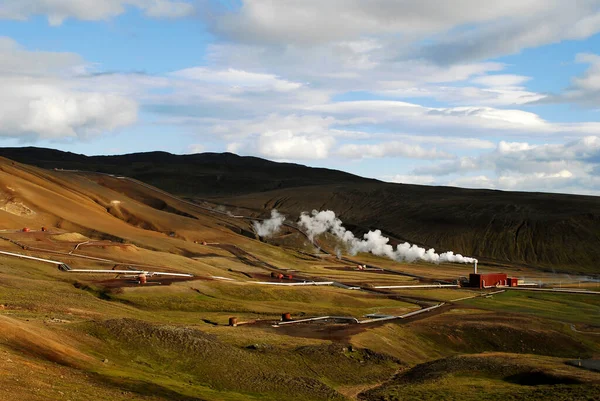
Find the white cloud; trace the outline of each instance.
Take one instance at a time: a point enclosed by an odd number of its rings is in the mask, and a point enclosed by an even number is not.
[[[0,74],[38,75],[52,73],[58,73],[79,67],[80,69],[84,69],[85,65],[84,61],[79,55],[72,53],[33,51],[29,51],[21,47],[17,42],[10,38],[6,37],[0,37]]]
[[[600,196],[600,180],[597,176],[582,174],[575,174],[568,170],[562,170],[556,173],[506,173],[493,177],[489,177],[484,175],[463,177],[447,182],[447,185],[467,188],[496,189],[515,191],[528,191],[562,193],[568,193]]]
[[[558,95],[551,96],[543,102],[551,103],[554,102],[573,102],[592,107],[600,107],[600,55],[585,53],[581,53],[576,56],[576,62],[589,65],[588,69],[580,76],[573,78],[570,87]]]
[[[473,29],[465,29],[447,33],[442,39],[423,48],[419,54],[423,57],[444,64],[493,58],[505,55],[518,53],[524,49],[567,40],[574,40],[587,38],[600,31],[600,2],[596,0],[585,0],[577,3],[576,8],[569,3],[558,0],[523,2],[525,7],[530,6],[530,11],[522,14],[513,14],[508,18],[497,19],[491,23],[478,26]]]
[[[355,137],[357,134],[348,134],[343,131],[329,129],[336,121],[332,118],[326,118],[310,115],[289,115],[285,116],[273,114],[266,117],[253,120],[214,121],[212,125],[212,134],[228,140],[227,151],[235,153],[255,154],[272,159],[285,160],[295,159],[306,160],[324,159],[328,157],[337,137]]]
[[[446,184],[450,186],[455,186],[464,188],[481,189],[495,189],[498,187],[498,183],[495,180],[484,175],[478,175],[472,176],[461,177],[450,181]],[[509,189],[508,187],[504,189]]]
[[[242,138],[257,134],[262,134],[268,132],[288,132],[301,133],[313,136],[318,136],[329,132],[329,127],[335,123],[335,119],[331,117],[326,117],[311,115],[285,115],[271,114],[264,117],[251,120],[231,120],[215,121],[212,125],[212,133],[223,137],[227,139]]]
[[[227,144],[226,149],[227,152],[239,154],[244,148],[244,144],[240,142],[234,142]]]
[[[330,44],[323,44],[309,48],[293,45],[288,45],[281,47],[273,47],[257,44],[222,43],[209,46],[209,55],[212,65],[231,66],[250,71],[260,70],[268,66],[269,70],[281,76],[292,77],[294,81],[309,82],[312,86],[322,89],[326,88],[337,91],[355,90],[372,91],[406,88],[424,83],[445,83],[461,81],[487,73],[500,71],[505,67],[502,63],[494,62],[458,63],[450,66],[440,65],[422,59],[401,59],[393,43],[382,42],[372,39],[365,44],[361,42],[342,42]]]
[[[63,21],[69,18],[92,21],[109,19],[124,13],[128,6],[136,7],[144,11],[147,16],[158,18],[175,18],[188,16],[194,13],[194,5],[181,1],[158,0],[39,0],[3,0],[0,4],[0,19],[25,20],[33,16],[40,15],[47,16],[49,24],[54,26],[61,25]]]
[[[0,40],[0,106],[0,136],[34,139],[39,138],[51,139],[85,137],[117,129],[134,123],[137,118],[137,102],[127,97],[101,89],[91,90],[81,83],[81,78],[74,75],[72,71],[85,70],[85,64],[79,56],[69,53],[33,52],[22,49],[12,40],[4,38]]]
[[[262,155],[278,159],[323,159],[327,157],[331,148],[335,141],[333,137],[327,136],[322,136],[312,137],[307,135],[295,134],[287,129],[283,131],[269,131],[260,135],[258,142],[258,150]]]
[[[487,2],[484,8],[478,0],[463,0],[451,2],[441,2],[433,0],[424,0],[417,2],[401,2],[394,0],[373,0],[366,2],[359,0],[329,0],[325,2],[316,0],[290,0],[283,2],[275,2],[267,0],[244,0],[242,8],[239,12],[224,15],[215,22],[219,23],[215,28],[220,32],[228,34],[239,40],[315,43],[373,35],[388,34],[419,35],[439,33],[459,25],[484,23],[505,18],[536,14],[561,3],[554,0],[548,1],[537,0],[529,1],[507,0],[500,2]]]
[[[302,86],[302,84],[281,79],[274,75],[270,74],[255,73],[231,68],[224,70],[217,70],[201,67],[195,67],[173,72],[171,75],[175,77],[196,81],[225,85],[233,88],[238,87],[245,88],[271,90],[283,92],[298,89]]]
[[[405,130],[427,134],[442,132],[450,136],[454,135],[458,136],[473,135],[478,137],[503,135],[544,137],[561,135],[579,136],[596,135],[600,134],[600,123],[594,122],[566,123],[555,123],[547,121],[534,113],[517,109],[503,109],[484,106],[444,107],[426,107],[413,103],[388,100],[361,100],[328,103],[307,108],[307,110],[334,116],[338,120],[354,121],[355,124],[368,124],[381,127],[396,128],[400,127]]]
[[[562,144],[552,144],[534,145],[527,143],[500,141],[493,152],[484,154],[477,157],[462,157],[454,161],[441,163],[434,165],[422,167],[415,169],[415,173],[420,174],[445,175],[477,171],[483,169],[501,171],[533,172],[550,173],[554,174],[565,170],[572,169],[574,164],[580,167],[600,162],[600,136],[589,136]]]
[[[600,136],[589,136],[561,144],[546,144],[538,145],[526,143],[512,143],[501,141],[493,152],[474,157],[463,157],[454,161],[440,163],[414,169],[413,174],[417,176],[434,177],[432,183],[474,188],[494,188],[512,190],[518,190],[579,193],[586,194],[600,194],[600,179],[598,175],[600,168]]]
[[[381,177],[381,179],[388,182],[397,183],[409,184],[426,185],[431,185],[435,183],[436,179],[433,175],[426,175],[398,174],[391,176],[385,176]]]
[[[414,87],[379,91],[375,93],[388,97],[403,98],[431,98],[441,101],[453,104],[458,104],[469,105],[473,104],[495,106],[507,106],[524,104],[539,101],[547,96],[529,91],[522,87],[494,87],[482,88],[471,86],[436,86],[426,85]]]
[[[376,39],[393,43],[384,50],[398,54],[404,59],[428,59],[444,65],[460,63],[466,60],[479,60],[517,53],[523,49],[556,42],[566,39],[583,39],[600,31],[600,0],[581,0],[575,5],[559,0],[532,0],[528,1],[508,0],[482,3],[477,0],[463,0],[444,2],[434,0],[408,1],[384,0],[329,0],[325,2],[316,0],[290,0],[286,1],[254,0],[243,0],[240,10],[222,10],[212,21],[213,31],[235,41],[270,46],[290,46],[314,47],[326,44]]]
[[[315,136],[303,133],[295,133],[289,130],[281,130],[279,131],[269,131],[246,138],[242,141],[232,142],[227,145],[227,152],[246,154],[254,154],[274,160],[311,160],[324,159],[328,157],[331,149],[335,142],[334,138],[330,136]]]
[[[438,146],[447,149],[451,148],[452,149],[492,149],[496,147],[496,144],[488,140],[469,137],[454,137],[430,135],[419,135],[399,134],[395,133],[387,136],[410,142],[411,143],[417,143],[432,146]]]
[[[152,0],[154,1],[146,2],[142,1],[138,3],[144,11],[147,16],[155,18],[180,18],[189,16],[195,13],[195,9],[193,5],[185,2],[180,1],[158,0]]]
[[[392,88],[376,91],[378,94],[389,97],[406,98],[431,98],[453,104],[503,106],[524,104],[541,100],[546,97],[546,95],[528,91],[522,84],[530,80],[530,77],[506,74],[488,74],[476,76],[470,80],[471,85],[461,85],[457,86],[422,84],[415,86]]]
[[[94,92],[83,92],[71,87],[71,83],[57,79],[38,79],[16,80],[12,78],[0,77],[3,89],[0,95],[0,135],[4,136],[55,139],[69,137],[85,137],[112,130],[132,124],[137,120],[137,105],[135,101],[121,96],[108,93]]]
[[[428,166],[415,168],[413,172],[418,175],[436,175],[434,176],[449,175],[455,173],[462,173],[481,170],[484,167],[477,158],[470,157],[462,157],[455,160]]]
[[[202,144],[190,144],[187,148],[187,152],[188,154],[192,154],[203,153],[205,150],[205,146]]]
[[[519,87],[523,84],[531,79],[530,77],[511,74],[493,74],[477,77],[472,80],[473,83],[478,84],[485,86],[492,87]]]
[[[409,144],[405,142],[392,141],[373,144],[348,144],[341,146],[337,152],[340,156],[352,159],[377,158],[386,157],[399,157],[419,159],[451,159],[455,157],[447,152],[439,151],[435,148],[427,149],[421,146]]]

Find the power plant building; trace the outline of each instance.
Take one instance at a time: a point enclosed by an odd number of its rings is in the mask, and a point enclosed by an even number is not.
[[[469,275],[469,286],[477,288],[487,288],[499,286],[505,286],[509,285],[508,281],[509,281],[507,274],[503,273],[496,273],[482,274],[474,273]],[[511,287],[514,279],[516,284],[516,279],[511,278]]]

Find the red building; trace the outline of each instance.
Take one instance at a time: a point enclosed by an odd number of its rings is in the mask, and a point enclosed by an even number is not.
[[[499,286],[508,286],[508,279],[507,274],[503,273],[492,273],[488,274],[469,274],[469,286],[479,288],[487,288]]]
[[[507,280],[507,285],[510,287],[514,287],[518,286],[518,279],[515,277],[509,277]]]

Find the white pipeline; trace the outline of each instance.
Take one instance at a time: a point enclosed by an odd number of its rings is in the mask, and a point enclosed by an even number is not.
[[[9,256],[38,261],[57,265],[61,265],[64,263],[62,262],[56,261],[39,258],[34,257],[21,254],[12,253],[3,251],[0,251],[0,255],[1,254]]]
[[[375,286],[372,288],[379,289],[405,289],[428,288],[459,288],[459,285],[453,284],[432,284],[430,285],[404,285],[382,286]]]
[[[319,317],[302,319],[282,322],[280,322],[276,325],[283,325],[299,323],[315,321],[328,320],[345,320],[350,321],[354,323],[361,323],[355,318],[351,317],[329,316],[322,316],[324,317]]]
[[[321,282],[314,282],[309,282],[288,283],[270,282],[253,282],[251,283],[262,285],[288,286],[324,286],[333,285],[334,283],[333,281]]]
[[[445,305],[445,303],[441,303],[430,307],[411,312],[403,315],[397,316],[386,316],[360,321],[357,319],[352,317],[326,316],[310,318],[281,322],[277,323],[274,327],[291,324],[300,323],[319,321],[326,320],[346,320],[358,324],[366,324],[385,321],[391,320],[402,319],[410,317],[433,310]]]

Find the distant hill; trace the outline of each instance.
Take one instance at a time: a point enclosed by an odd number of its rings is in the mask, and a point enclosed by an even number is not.
[[[295,217],[302,211],[314,209],[330,209],[335,211],[357,235],[371,229],[380,229],[395,242],[407,241],[425,247],[433,247],[439,251],[452,251],[500,263],[531,265],[559,272],[585,272],[600,275],[600,197],[539,193],[511,192],[383,183],[353,183],[288,189],[224,198],[220,201],[251,208],[263,207],[266,211],[273,207]]]
[[[332,209],[357,233],[376,228],[399,241],[407,241],[442,251],[450,250],[500,263],[532,265],[559,272],[583,272],[600,275],[600,197],[537,193],[494,191],[384,183],[333,170],[312,168],[291,163],[277,163],[254,157],[241,157],[230,153],[218,154],[174,155],[162,152],[142,153],[117,156],[87,156],[39,148],[1,148],[0,155],[14,160],[47,168],[79,169],[125,175],[135,178],[173,193],[191,198],[213,198],[218,202],[264,211],[275,207],[291,216],[313,209]]]
[[[21,148],[0,148],[0,155],[15,161],[49,169],[57,168],[93,171],[124,175],[143,181],[179,195],[208,197],[238,195],[277,189],[316,185],[343,183],[370,182],[374,181],[343,172],[324,168],[313,168],[291,163],[278,163],[255,157],[244,157],[229,153],[207,153],[187,155],[175,155],[165,152],[150,152],[111,156],[89,156],[50,149],[31,147]]]

